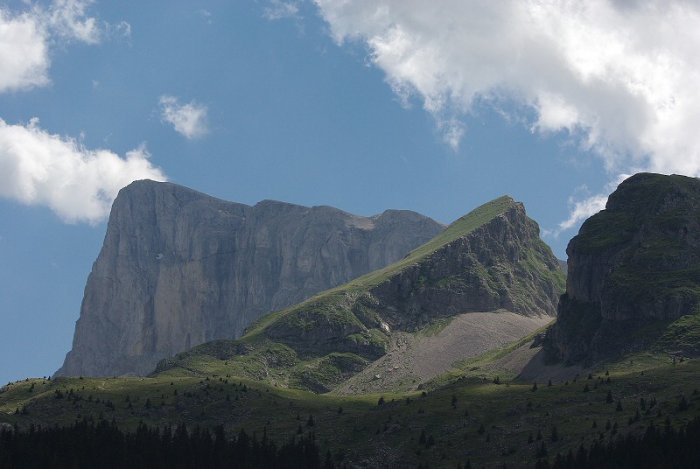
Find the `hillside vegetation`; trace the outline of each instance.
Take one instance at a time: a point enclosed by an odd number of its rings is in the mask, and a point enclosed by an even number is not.
[[[468,461],[474,466],[532,467],[538,459],[554,462],[557,453],[577,452],[579,447],[611,442],[626,434],[641,436],[651,422],[660,429],[667,425],[678,428],[700,414],[700,361],[649,353],[636,354],[562,379],[513,380],[492,375],[487,366],[528,342],[513,345],[477,358],[462,374],[456,370],[426,391],[356,395],[319,395],[306,391],[276,387],[261,382],[200,370],[196,377],[175,369],[150,378],[83,378],[33,379],[7,385],[0,393],[0,421],[26,428],[31,424],[69,425],[81,418],[113,420],[121,429],[135,431],[140,422],[155,426],[184,424],[212,429],[222,425],[227,434],[236,435],[242,428],[250,435],[264,433],[280,445],[293,436],[299,438],[314,434],[322,455],[330,450],[336,463],[366,464],[371,467],[415,467],[419,462],[434,467],[455,468]]]

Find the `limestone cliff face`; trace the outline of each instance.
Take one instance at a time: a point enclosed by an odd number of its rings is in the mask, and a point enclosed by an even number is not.
[[[444,227],[431,219],[409,211],[391,211],[369,218],[352,215],[330,207],[305,207],[268,200],[251,206],[222,201],[174,184],[138,181],[121,190],[113,205],[103,247],[89,277],[71,350],[57,375],[94,375],[149,374],[159,360],[206,341],[240,336],[247,326],[267,312],[294,304],[316,293],[393,262],[442,231]]]
[[[547,345],[550,355],[571,362],[596,360],[612,350],[640,347],[645,344],[622,339],[625,334],[656,321],[667,321],[695,312],[700,304],[700,180],[693,178],[641,173],[626,179],[609,198],[605,209],[587,220],[567,247],[568,261],[567,290],[560,303],[557,323],[548,333]]]

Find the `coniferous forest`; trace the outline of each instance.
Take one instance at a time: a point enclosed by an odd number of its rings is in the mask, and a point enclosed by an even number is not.
[[[96,423],[86,420],[82,420],[70,426],[46,428],[32,427],[25,431],[1,431],[0,436],[0,468],[55,468],[149,469],[168,468],[174,469],[217,468],[270,468],[280,469],[293,468],[330,469],[335,467],[328,452],[323,459],[313,434],[291,439],[279,446],[264,434],[260,437],[249,435],[242,429],[235,438],[227,438],[222,427],[217,427],[213,432],[197,427],[190,430],[184,425],[159,429],[140,424],[135,432],[123,432],[112,422],[101,420]]]
[[[329,452],[322,458],[313,434],[291,439],[279,446],[264,434],[260,439],[241,430],[235,438],[227,438],[223,428],[217,427],[213,432],[197,427],[190,430],[184,425],[159,429],[140,424],[135,432],[123,432],[112,422],[82,420],[68,427],[31,427],[26,431],[0,431],[0,468],[80,468],[84,467],[109,469],[170,468],[178,469],[203,468],[266,468],[285,469],[289,468],[330,469],[336,467]],[[582,446],[575,452],[540,460],[535,464],[535,469],[623,468],[700,467],[700,451],[697,446],[700,436],[700,418],[696,418],[677,430],[668,424],[661,427],[650,424],[642,436],[627,435],[610,442],[598,442],[587,448]],[[465,465],[460,467],[473,467],[468,460]]]
[[[580,447],[576,453],[572,451],[565,455],[557,454],[551,464],[543,459],[536,464],[536,469],[549,469],[622,468],[637,469],[666,467],[670,468],[693,467],[700,467],[700,450],[696,444],[700,439],[700,418],[696,417],[687,424],[676,430],[671,426],[669,420],[662,428],[651,424],[647,428],[643,436],[626,435],[608,443],[595,443],[588,448]]]

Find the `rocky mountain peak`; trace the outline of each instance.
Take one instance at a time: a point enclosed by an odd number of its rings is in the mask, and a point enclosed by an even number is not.
[[[657,321],[670,321],[695,312],[700,304],[700,183],[699,179],[682,176],[641,173],[627,179],[611,194],[604,210],[589,218],[568,245],[568,269],[567,288],[560,304],[557,323],[549,332],[549,355],[573,362],[593,360],[610,352],[647,346],[641,339],[624,339],[626,334]]]
[[[306,207],[274,201],[263,201],[253,206],[224,201],[172,183],[137,181],[121,190],[113,205],[103,246],[88,279],[73,344],[58,375],[94,375],[148,374],[159,360],[209,340],[239,337],[248,325],[266,313],[299,302],[315,293],[342,283],[397,260],[444,229],[442,225],[424,216],[410,212],[399,213],[391,224],[374,217],[360,217],[329,207]]]

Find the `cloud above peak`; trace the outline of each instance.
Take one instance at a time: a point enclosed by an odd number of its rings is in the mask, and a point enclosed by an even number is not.
[[[387,82],[402,99],[418,99],[434,119],[446,142],[456,148],[462,138],[469,138],[461,124],[477,102],[516,103],[505,108],[525,109],[528,113],[531,131],[544,134],[564,132],[601,156],[611,175],[636,169],[700,175],[700,94],[696,93],[700,77],[700,3],[688,1],[668,2],[653,0],[642,3],[610,0],[570,1],[505,0],[496,2],[483,0],[444,0],[438,5],[417,0],[360,0],[349,2],[314,0],[322,16],[337,43],[358,42],[366,45],[371,63],[384,71]]]
[[[182,105],[177,97],[166,95],[160,97],[159,103],[161,110],[161,118],[166,122],[172,125],[175,130],[189,140],[200,138],[208,133],[207,114],[207,107],[194,101]]]
[[[122,157],[109,150],[104,149],[90,150],[74,139],[50,133],[40,128],[38,120],[34,118],[28,125],[8,124],[0,118],[0,197],[11,199],[27,205],[47,206],[63,220],[70,223],[81,222],[98,223],[108,216],[112,203],[119,190],[133,181],[141,179],[166,180],[164,173],[149,161],[149,155],[144,147],[135,148]]]

